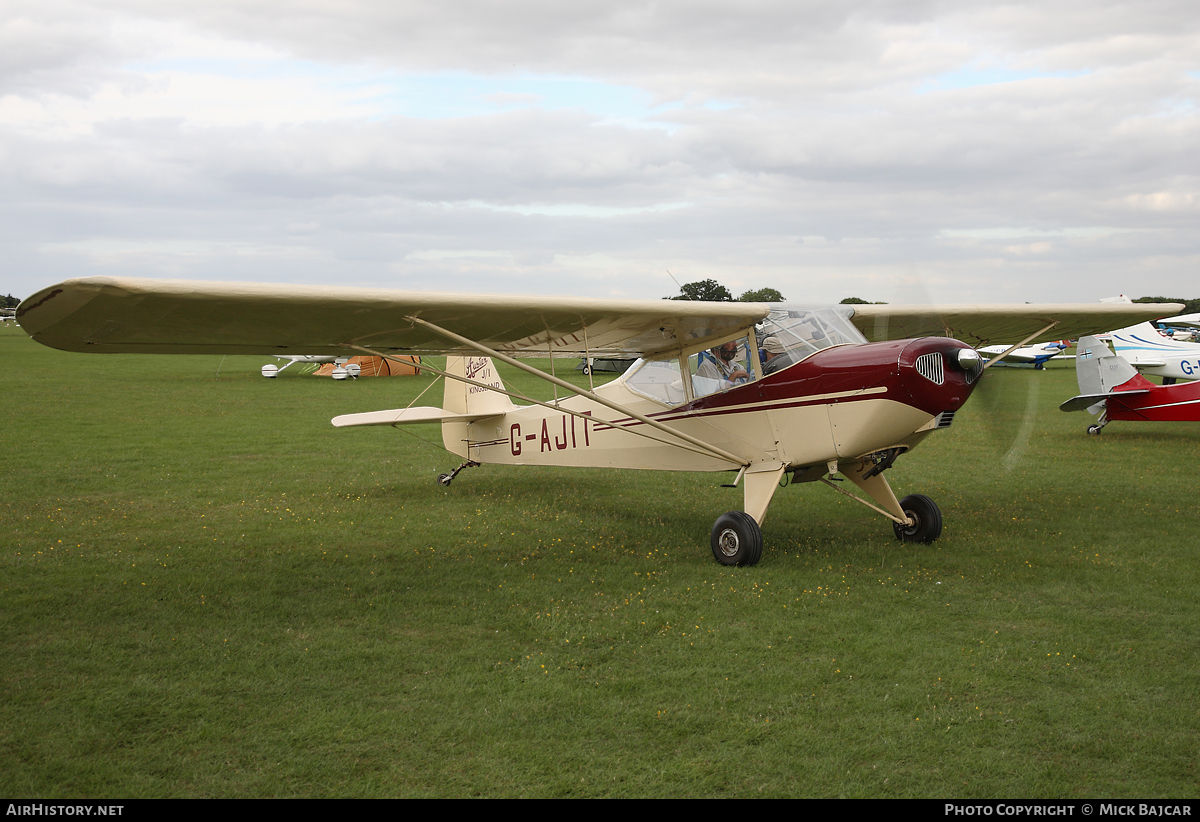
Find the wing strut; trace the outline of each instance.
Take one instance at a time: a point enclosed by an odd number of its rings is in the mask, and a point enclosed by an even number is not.
[[[1059,321],[1055,320],[1049,324],[1020,341],[1003,352],[995,356],[984,364],[985,369],[993,365],[1019,348],[1025,345],[1030,341],[1058,325]]]
[[[476,387],[503,394],[518,400],[547,408],[562,413],[588,420],[593,423],[599,423],[637,435],[658,443],[709,456],[718,456],[723,459],[729,459],[713,445],[702,450],[683,443],[667,441],[651,434],[619,423],[576,411],[482,383],[462,376],[449,373],[423,362],[420,368],[448,379],[453,379]],[[369,348],[351,344],[346,347],[374,356],[401,361],[392,355]],[[747,463],[739,458],[733,462],[744,467]],[[674,436],[684,436],[668,428],[670,434]],[[541,376],[545,377],[544,373],[538,372]]]
[[[500,393],[520,401],[526,402],[589,421],[594,424],[599,423],[615,429],[625,430],[632,434],[644,437],[654,442],[712,457],[711,451],[698,449],[687,444],[665,440],[651,433],[586,413],[582,413],[547,402],[537,400],[515,392],[499,388],[459,375],[452,374],[422,362],[420,368],[448,379],[452,379],[479,388]],[[409,362],[373,349],[355,345],[347,345],[351,349],[360,351],[370,355],[405,363]]]
[[[565,381],[547,374],[518,360],[420,318],[411,316],[404,318],[421,325],[447,338],[476,349],[480,352],[548,381],[595,402],[699,448],[712,455],[740,466],[750,464],[751,461],[692,436],[667,426],[660,422],[644,415],[640,414],[602,397],[591,391],[585,391]],[[627,425],[618,427],[628,429]]]

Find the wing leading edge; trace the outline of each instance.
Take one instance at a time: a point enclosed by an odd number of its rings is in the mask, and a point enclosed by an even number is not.
[[[652,357],[682,350],[694,351],[733,337],[767,316],[772,304],[659,300],[624,300],[441,293],[341,287],[95,277],[65,281],[28,297],[16,311],[22,326],[36,341],[68,352],[341,355],[352,345],[390,353],[475,353],[409,318],[418,318],[503,352],[608,353]],[[1053,305],[965,305],[945,306],[855,305],[852,321],[871,341],[927,336],[951,336],[973,345],[1017,341],[1044,329],[1035,339],[1075,337],[1179,312],[1180,304],[1093,304]]]
[[[38,342],[67,351],[106,353],[342,354],[353,345],[390,353],[475,353],[408,319],[416,317],[504,352],[609,353],[649,356],[710,345],[732,336],[767,316],[769,305],[753,303],[710,303],[663,300],[617,300],[415,292],[340,287],[103,278],[74,279],[43,290],[24,301],[17,311],[23,328]]]
[[[998,343],[1011,344],[1024,339],[1026,343],[1078,337],[1124,327],[1134,323],[1158,318],[1178,311],[1176,303],[1080,303],[1074,304],[947,305],[917,306],[891,305],[855,305],[852,321],[869,340],[878,341],[926,336],[949,336],[977,347]]]

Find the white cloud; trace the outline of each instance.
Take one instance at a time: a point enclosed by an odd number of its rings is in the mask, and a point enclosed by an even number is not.
[[[1197,229],[1200,25],[1188,3],[805,2],[475,3],[217,0],[195,5],[146,0],[8,3],[0,16],[0,243],[12,265],[0,290],[22,295],[68,274],[102,273],[454,287],[477,290],[662,296],[674,292],[666,267],[683,281],[715,277],[736,290],[771,285],[795,300],[895,299],[887,283],[926,277],[945,299],[1075,299],[1143,289],[1191,297],[1200,242]]]

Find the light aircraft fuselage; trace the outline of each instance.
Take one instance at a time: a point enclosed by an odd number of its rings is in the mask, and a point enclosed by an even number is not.
[[[596,389],[594,393],[752,462],[770,461],[791,468],[857,458],[890,447],[911,448],[941,423],[944,428],[972,392],[971,373],[943,364],[969,346],[944,338],[844,345],[821,350],[783,371],[675,406],[647,397],[639,377],[654,371],[670,372],[657,386],[679,381],[679,372],[668,363],[639,362],[620,378]],[[582,395],[562,399],[557,405],[580,416],[538,406],[514,407],[502,415],[473,422],[445,423],[443,438],[446,448],[474,462],[521,465],[580,465],[662,470],[717,471],[736,469],[728,460],[679,448],[678,443],[647,440],[633,433],[648,427],[630,416],[617,414]],[[467,370],[480,367],[485,358],[468,358]],[[937,364],[922,374],[916,361]]]

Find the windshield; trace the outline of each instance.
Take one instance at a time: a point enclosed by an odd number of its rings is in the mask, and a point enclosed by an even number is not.
[[[753,357],[757,356],[765,376],[803,359],[821,349],[849,343],[862,343],[867,341],[850,321],[852,310],[848,307],[805,308],[782,305],[754,328],[758,351],[751,352],[747,336],[689,356],[688,360],[692,393],[694,399],[755,380]],[[636,392],[669,405],[679,405],[687,400],[678,359],[638,361],[624,377],[626,385]]]
[[[819,350],[836,345],[868,342],[850,321],[853,311],[849,306],[811,309],[792,307],[773,309],[765,320],[755,328],[760,347],[766,347],[767,340],[773,337],[779,341],[783,349],[797,361]]]

